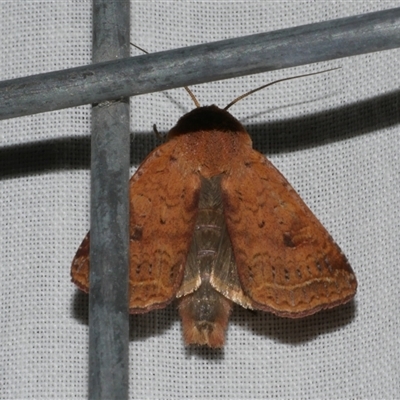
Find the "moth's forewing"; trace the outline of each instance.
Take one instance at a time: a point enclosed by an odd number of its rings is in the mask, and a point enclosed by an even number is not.
[[[88,233],[82,242],[73,260],[71,268],[71,273],[72,281],[83,291],[87,293],[89,292],[89,258],[90,234]]]
[[[246,150],[241,162],[236,163],[222,181],[223,208],[235,258],[239,278],[243,291],[251,300],[254,308],[272,312],[281,316],[296,318],[312,314],[322,309],[330,308],[349,301],[356,294],[357,282],[355,276],[346,258],[325,229],[286,180],[273,165],[255,150]]]
[[[129,308],[131,313],[140,313],[164,307],[174,299],[182,281],[187,253],[190,245],[196,218],[200,186],[200,178],[195,174],[185,170],[184,160],[177,161],[178,154],[175,154],[175,142],[171,140],[150,153],[130,180],[130,260],[129,283],[130,297]],[[73,261],[71,271],[72,279],[82,290],[89,291],[89,235],[84,240]]]

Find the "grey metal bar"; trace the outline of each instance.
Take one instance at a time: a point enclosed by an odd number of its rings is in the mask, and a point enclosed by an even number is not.
[[[128,228],[129,221],[128,206],[129,156],[129,98],[120,101],[100,103],[92,107],[91,178],[91,214],[90,259],[91,263],[89,302],[89,399],[119,400],[128,398],[129,332],[128,305],[128,255],[129,251]],[[129,0],[93,0],[93,62],[97,62],[129,56],[130,18]]]
[[[233,39],[119,60],[7,81],[0,83],[0,119],[10,118],[85,104],[115,99],[190,85],[311,63],[400,47],[400,7],[383,11],[307,25]]]

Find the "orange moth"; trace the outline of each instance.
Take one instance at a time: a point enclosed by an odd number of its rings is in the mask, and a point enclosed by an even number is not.
[[[130,180],[130,242],[129,305],[130,313],[143,313],[163,308],[177,298],[186,344],[207,345],[211,347],[223,347],[225,338],[225,333],[233,303],[249,309],[267,311],[282,317],[299,318],[346,303],[355,296],[357,285],[356,278],[345,256],[326,230],[278,170],[261,154],[252,148],[252,141],[242,124],[225,110],[214,105],[197,108],[184,115],[168,133],[167,142],[158,147],[147,156]],[[89,233],[77,251],[71,270],[72,280],[82,291],[89,292]]]

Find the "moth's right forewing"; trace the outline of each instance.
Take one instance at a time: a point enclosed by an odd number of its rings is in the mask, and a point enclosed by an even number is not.
[[[312,314],[322,309],[330,308],[348,301],[354,296],[357,286],[356,278],[346,258],[322,225],[286,180],[273,165],[258,152],[248,149],[243,156],[243,161],[238,161],[233,167],[231,172],[222,181],[223,206],[228,230],[237,266],[239,279],[244,292],[253,302],[253,307],[272,312],[281,316],[296,318]]]
[[[174,299],[182,282],[186,260],[191,242],[197,214],[200,189],[200,178],[188,165],[186,161],[190,154],[183,154],[177,142],[179,137],[164,144],[155,150],[146,158],[130,181],[130,303],[129,308],[131,313],[144,312],[163,307]]]

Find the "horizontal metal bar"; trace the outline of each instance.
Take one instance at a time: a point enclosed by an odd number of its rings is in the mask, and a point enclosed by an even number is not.
[[[110,100],[179,87],[301,65],[400,47],[400,7],[383,11],[280,30],[162,52],[65,70],[6,81],[0,83],[0,119],[10,118],[47,111]]]

